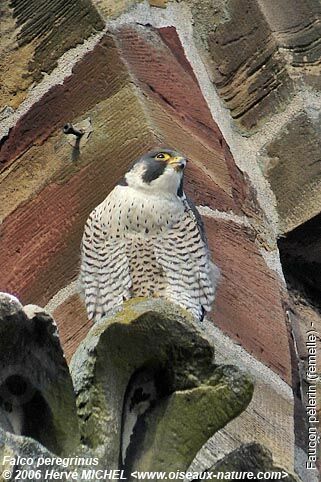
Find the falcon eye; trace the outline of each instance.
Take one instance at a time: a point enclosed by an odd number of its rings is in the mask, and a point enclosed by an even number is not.
[[[155,159],[160,160],[168,160],[170,157],[170,155],[165,153],[160,153],[156,155],[155,158]]]

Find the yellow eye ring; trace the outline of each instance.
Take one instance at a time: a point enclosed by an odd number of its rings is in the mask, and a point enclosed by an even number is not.
[[[158,153],[155,157],[155,159],[160,160],[162,160],[167,161],[171,156],[169,154],[165,153]]]

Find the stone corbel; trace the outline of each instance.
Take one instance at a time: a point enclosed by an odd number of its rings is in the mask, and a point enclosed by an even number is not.
[[[32,305],[23,307],[17,299],[3,293],[0,297],[0,373],[1,377],[0,458],[9,453],[14,456],[27,454],[33,458],[62,456],[97,457],[100,463],[93,469],[123,470],[128,480],[132,479],[131,473],[138,470],[186,471],[199,450],[211,436],[244,410],[251,400],[253,385],[248,376],[232,366],[217,366],[214,360],[214,350],[204,335],[201,328],[185,311],[162,300],[131,300],[119,311],[93,326],[71,361],[70,374],[60,345],[57,329],[50,315],[40,308]],[[77,470],[81,480],[81,467],[68,466],[68,470]],[[59,472],[67,469],[54,463],[52,467]],[[26,467],[18,462],[14,470]]]

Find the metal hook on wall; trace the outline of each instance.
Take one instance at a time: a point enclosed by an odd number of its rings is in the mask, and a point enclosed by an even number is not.
[[[72,155],[72,159],[75,161],[79,159],[81,148],[83,148],[87,142],[92,131],[93,131],[91,121],[89,117],[84,120],[74,125],[71,123],[66,123],[63,128],[63,133],[68,136],[68,142],[73,148]]]

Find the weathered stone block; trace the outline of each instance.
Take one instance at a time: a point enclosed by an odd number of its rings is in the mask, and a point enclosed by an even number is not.
[[[66,78],[63,84],[54,86],[37,102],[30,109],[16,124],[3,144],[1,151],[0,162],[5,168],[20,155],[33,145],[41,145],[51,135],[69,121],[79,117],[103,100],[111,97],[123,87],[128,77],[125,67],[118,54],[113,40],[110,35],[106,35],[96,46],[93,51],[86,54],[81,61],[75,65],[72,75]]]
[[[113,18],[118,16],[127,11],[128,9],[136,4],[141,2],[143,0],[92,0],[92,3],[96,6],[103,17],[107,19]]]
[[[285,126],[274,140],[263,148],[261,155],[264,160],[263,168],[277,199],[277,206],[280,218],[280,231],[285,232],[290,231],[319,213],[320,198],[320,155],[321,143],[320,139],[321,125],[319,115],[315,116],[313,112],[302,112]]]
[[[320,66],[319,64],[321,52],[320,36],[321,30],[320,24],[321,12],[320,3],[316,0],[304,0],[298,4],[295,0],[287,0],[280,2],[277,0],[259,0],[258,2],[266,19],[270,26],[274,37],[285,54],[285,58],[289,65],[289,72],[296,80],[299,76],[304,81],[314,86],[319,90],[321,88],[320,77]]]
[[[287,473],[283,468],[276,466],[273,462],[272,454],[264,447],[259,444],[253,443],[249,444],[243,445],[225,457],[208,471],[213,473],[213,475],[209,480],[213,481],[217,480],[218,473],[226,473],[235,471],[238,472],[252,472],[256,475],[260,472],[271,473],[271,477],[275,477],[275,473],[279,473],[281,478],[285,477],[290,482],[298,482],[299,480],[295,475]]]
[[[219,284],[212,316],[214,323],[235,340],[241,342],[247,351],[277,372],[286,382],[291,383],[291,366],[288,335],[283,304],[286,298],[284,287],[281,283],[277,274],[268,268],[254,241],[256,234],[252,229],[238,224],[205,216],[204,218],[210,244],[215,262],[221,270],[221,280]]]
[[[256,2],[249,0],[229,0],[225,2],[218,2],[215,6],[208,2],[192,2],[192,10],[195,21],[195,32],[201,39],[207,51],[206,59],[209,72],[220,95],[230,110],[232,116],[242,128],[250,129],[256,126],[260,120],[282,109],[292,95],[292,82],[287,72],[286,63],[278,50],[278,45],[265,18]]]
[[[13,0],[10,4],[6,1],[2,7],[5,15],[4,34],[4,40],[0,54],[0,66],[4,75],[1,84],[0,104],[17,107],[26,96],[28,87],[34,82],[38,82],[43,76],[43,72],[50,73],[57,64],[58,59],[64,52],[82,42],[92,34],[102,29],[104,24],[97,11],[90,0],[55,0],[50,3],[50,10],[46,1],[42,0],[25,1],[21,0]]]
[[[80,344],[86,336],[92,325],[92,322],[88,319],[84,301],[78,294],[73,294],[66,300],[61,303],[53,312],[53,318],[56,320],[59,327],[60,338],[67,361],[70,362],[72,356],[76,351]]]

